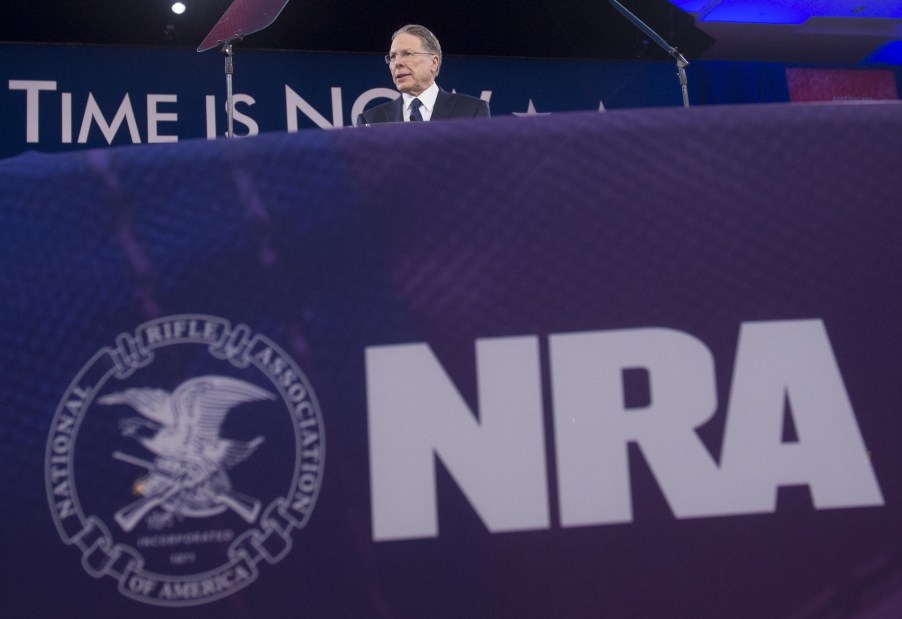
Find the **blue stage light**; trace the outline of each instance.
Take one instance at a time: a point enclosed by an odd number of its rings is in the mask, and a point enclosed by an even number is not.
[[[722,2],[715,8],[704,15],[703,21],[714,22],[727,22],[773,24],[800,24],[805,22],[810,16],[807,12],[796,7],[791,3],[782,3],[770,1],[755,1],[751,2]]]
[[[902,3],[885,1],[867,3],[850,0],[721,0],[717,2],[702,0],[670,0],[671,3],[689,13],[697,13],[700,21],[775,24],[800,24],[813,17],[856,18],[874,18],[897,19],[902,18]]]
[[[902,41],[892,41],[882,46],[861,62],[864,64],[902,65]]]
[[[694,13],[700,11],[708,2],[708,0],[670,0],[671,3],[684,11],[688,13]]]

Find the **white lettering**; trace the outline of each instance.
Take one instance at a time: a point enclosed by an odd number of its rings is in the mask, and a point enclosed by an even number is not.
[[[286,85],[285,89],[286,99],[286,113],[287,131],[296,132],[299,128],[297,111],[301,112],[317,126],[325,129],[343,127],[343,112],[341,87],[331,87],[332,112],[333,118],[332,124],[296,92]]]
[[[140,137],[134,112],[128,94],[126,94],[112,122],[108,124],[92,94],[90,92],[77,143],[83,144],[87,143],[92,121],[96,122],[108,144],[111,144],[123,121],[127,122],[132,143],[141,143]]]
[[[713,355],[699,339],[680,331],[658,328],[551,335],[548,342],[561,525],[566,527],[627,522],[633,519],[628,445],[636,443],[676,518],[775,512],[778,487],[792,485],[809,486],[815,509],[881,506],[883,498],[823,323],[819,320],[743,323],[740,332],[719,466],[697,432],[718,410]],[[373,536],[378,541],[437,536],[435,457],[440,459],[490,532],[548,528],[549,516],[537,338],[521,337],[477,341],[478,421],[426,344],[373,347],[366,350]],[[783,437],[788,415],[796,433]],[[633,376],[632,389],[627,389],[627,376]]]
[[[136,574],[134,574],[128,579],[127,586],[130,591],[139,595],[147,596],[155,589],[157,582],[148,579]]]
[[[395,90],[384,88],[374,88],[366,91],[357,98],[352,106],[351,113],[351,124],[354,124],[359,115],[362,114],[367,105],[372,101],[376,99],[383,98],[393,100],[400,96],[399,92]]]
[[[883,505],[883,498],[823,323],[819,320],[743,324],[740,333],[724,438],[722,466],[726,480],[723,513],[758,513],[775,511],[778,486],[809,485],[815,507],[821,509]],[[790,414],[796,430],[797,442],[782,442],[785,414]]]
[[[477,420],[428,347],[422,344],[367,348],[366,352],[374,539],[379,540],[437,536],[438,530],[436,500],[435,457],[439,457],[489,530],[494,532],[547,528],[549,523],[537,337],[479,340],[476,345],[479,386],[479,416]]]
[[[241,137],[247,137],[259,135],[259,127],[256,121],[246,114],[239,110],[238,105],[241,104],[255,105],[255,99],[249,95],[241,94],[233,95],[233,122],[243,124],[249,130]]]
[[[160,122],[176,122],[178,119],[178,114],[173,112],[163,113],[158,110],[158,104],[163,103],[177,103],[177,95],[148,94],[147,97],[147,118],[148,126],[147,133],[148,137],[147,139],[148,143],[169,143],[178,142],[178,136],[174,135],[160,135],[158,126]]]
[[[39,143],[39,96],[40,92],[45,90],[54,91],[57,89],[57,81],[30,80],[10,80],[8,86],[10,90],[24,90],[26,93],[26,143]]]
[[[61,142],[65,144],[71,144],[73,139],[72,114],[72,94],[64,91],[61,95]]]
[[[562,526],[574,526],[632,521],[632,511],[627,444],[636,442],[676,516],[680,518],[712,513],[711,496],[719,469],[694,430],[712,417],[716,409],[714,362],[708,349],[700,340],[678,331],[663,329],[632,330],[555,335],[550,337],[550,351],[558,477]],[[641,408],[626,408],[622,372],[630,367],[648,370],[650,402]]]
[[[194,580],[178,581],[161,581],[154,583],[154,587],[139,584],[141,588],[151,591],[158,583],[161,587],[155,597],[164,600],[195,600],[218,594],[231,589],[242,586],[243,582],[255,576],[239,563],[232,568],[200,578]]]
[[[208,94],[205,99],[206,138],[209,140],[213,140],[217,138],[216,120],[216,97]]]

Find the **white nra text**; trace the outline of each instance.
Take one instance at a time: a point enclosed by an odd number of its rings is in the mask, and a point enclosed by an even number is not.
[[[714,416],[718,407],[713,354],[704,343],[687,332],[657,328],[554,334],[548,340],[553,438],[560,527],[572,527],[632,522],[633,516],[628,445],[637,444],[676,519],[775,512],[779,486],[807,485],[816,509],[880,506],[884,500],[824,325],[819,319],[745,323],[740,328],[719,459],[715,459],[696,431]],[[478,420],[426,343],[370,347],[366,353],[373,538],[378,541],[433,537],[439,535],[435,460],[440,459],[490,533],[551,528],[539,339],[533,336],[477,340]],[[650,398],[639,408],[625,404],[624,371],[645,370]],[[787,441],[783,435],[786,414],[790,415],[797,436]]]

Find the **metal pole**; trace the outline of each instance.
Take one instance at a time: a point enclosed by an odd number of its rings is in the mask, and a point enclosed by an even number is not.
[[[674,47],[670,45],[652,29],[617,0],[609,0],[609,3],[619,12],[669,54],[673,57],[677,65],[684,107],[689,108],[689,103],[688,92],[685,68],[689,63],[681,53]]]
[[[227,137],[230,138],[234,137],[233,122],[234,112],[233,89],[233,75],[234,71],[233,56],[233,49],[230,42],[223,47],[223,52],[225,55],[225,68],[227,92]]]

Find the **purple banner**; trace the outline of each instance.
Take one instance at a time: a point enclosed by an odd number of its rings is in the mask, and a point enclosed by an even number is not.
[[[3,471],[0,549],[5,554],[3,616],[382,617],[890,617],[902,610],[900,524],[902,324],[901,106],[891,104],[781,105],[642,110],[374,127],[15,157],[0,162],[0,385]]]

